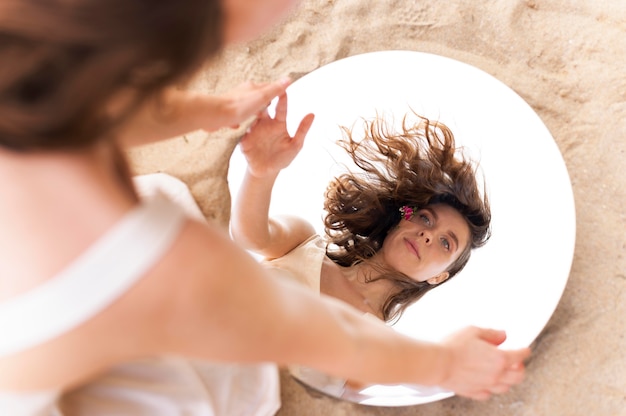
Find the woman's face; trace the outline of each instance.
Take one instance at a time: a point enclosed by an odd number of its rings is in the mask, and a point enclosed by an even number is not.
[[[414,212],[410,220],[402,219],[397,227],[388,234],[379,253],[386,264],[390,267],[420,282],[427,281],[432,284],[440,283],[448,277],[447,269],[460,255],[469,243],[470,233],[469,227],[463,216],[453,208],[444,204],[434,204],[424,209]]]
[[[225,17],[224,31],[225,41],[227,44],[239,42],[243,42],[251,40],[275,24],[289,12],[300,0],[222,0],[222,5]]]

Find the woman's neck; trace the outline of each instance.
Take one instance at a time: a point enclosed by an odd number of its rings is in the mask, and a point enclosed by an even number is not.
[[[381,274],[378,267],[372,262],[362,262],[356,265],[349,267],[343,267],[338,265],[328,258],[322,270],[322,293],[338,298],[350,304],[361,311],[373,314],[379,318],[383,319],[382,309],[389,296],[394,292],[395,288],[394,283],[386,279],[377,279]]]

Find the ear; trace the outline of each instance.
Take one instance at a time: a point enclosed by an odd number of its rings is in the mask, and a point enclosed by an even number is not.
[[[443,282],[449,278],[449,273],[447,272],[442,272],[436,276],[429,279],[426,281],[431,285],[435,285],[439,284]]]

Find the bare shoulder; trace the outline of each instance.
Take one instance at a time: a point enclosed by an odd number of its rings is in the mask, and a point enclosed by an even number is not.
[[[246,277],[258,269],[255,261],[232,244],[224,230],[187,219],[178,237],[164,256],[124,294],[108,307],[78,327],[50,341],[14,355],[0,358],[0,389],[47,389],[65,387],[83,383],[111,366],[140,357],[173,354],[218,357],[226,347],[212,340],[224,325],[224,317],[233,313],[228,293],[233,290],[245,290]],[[244,276],[240,279],[228,279],[224,276]]]
[[[269,219],[273,236],[271,245],[258,253],[269,259],[277,258],[286,254],[298,246],[316,233],[313,225],[303,218],[291,215],[278,215]]]
[[[9,298],[33,288],[60,271],[123,217],[137,203],[132,195],[118,183],[114,174],[105,171],[108,161],[98,155],[66,153],[32,154],[17,154],[0,150],[0,188],[4,194],[0,201],[0,226],[3,231],[0,235],[0,300]]]

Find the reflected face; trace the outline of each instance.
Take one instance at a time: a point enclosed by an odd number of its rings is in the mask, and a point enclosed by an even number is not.
[[[447,269],[460,255],[470,242],[470,232],[468,224],[462,215],[452,207],[444,204],[434,204],[424,209],[414,212],[410,220],[402,219],[397,227],[389,232],[379,253],[387,265],[419,282],[428,281],[432,284],[439,283],[439,279],[443,276],[442,282],[447,276]]]
[[[222,5],[225,18],[224,31],[225,41],[227,44],[252,40],[283,18],[300,0],[222,0]]]

